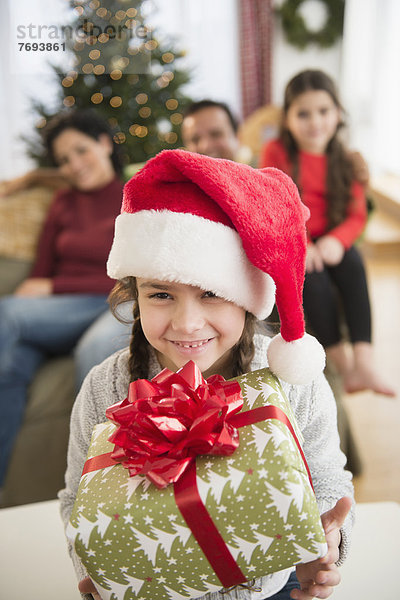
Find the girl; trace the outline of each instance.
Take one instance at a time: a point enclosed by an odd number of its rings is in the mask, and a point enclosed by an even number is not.
[[[118,214],[123,187],[119,177],[122,167],[108,124],[91,111],[71,111],[54,118],[45,131],[47,149],[59,168],[60,173],[71,185],[70,189],[58,192],[50,208],[39,242],[36,260],[29,278],[22,282],[13,295],[0,299],[0,488],[4,479],[13,444],[22,419],[27,397],[27,389],[36,371],[48,355],[66,354],[70,352],[87,328],[107,310],[107,297],[112,285],[104,266],[112,241],[114,218]]]
[[[72,415],[65,489],[60,492],[61,509],[65,526],[69,521],[94,425],[105,421],[105,408],[126,397],[130,381],[155,376],[164,366],[175,371],[192,358],[205,376],[220,373],[227,378],[268,366],[284,379],[282,384],[294,410],[305,439],[304,449],[312,474],[329,547],[327,556],[319,560],[263,578],[258,582],[262,590],[258,598],[310,600],[313,596],[328,597],[340,578],[336,564],[345,558],[351,521],[350,511],[352,494],[351,475],[343,469],[345,459],[339,448],[334,399],[323,375],[324,359],[322,349],[315,339],[305,333],[301,302],[301,290],[304,274],[306,239],[304,222],[309,212],[300,201],[296,187],[288,177],[276,169],[256,170],[248,166],[178,150],[169,150],[157,155],[126,185],[121,215],[117,218],[114,240],[108,263],[108,274],[119,279],[110,296],[112,308],[128,300],[134,300],[133,327],[130,348],[118,352],[93,369],[86,379],[77,398]],[[271,312],[275,297],[281,317],[281,334],[271,340],[265,333],[256,332],[257,319],[264,319]],[[74,551],[70,548],[82,592],[99,597]],[[250,598],[250,592],[242,589],[223,594],[228,600]],[[220,593],[207,595],[207,600],[220,600]]]
[[[361,256],[353,245],[364,229],[367,217],[365,196],[361,183],[355,180],[353,162],[340,140],[339,133],[344,124],[342,119],[343,111],[333,82],[329,76],[319,70],[306,70],[295,76],[287,85],[284,99],[283,120],[279,139],[270,141],[263,149],[260,163],[261,167],[276,167],[291,175],[297,183],[304,203],[311,210],[311,217],[307,224],[308,240],[306,263],[306,275],[303,295],[305,315],[313,332],[326,350],[327,356],[342,376],[345,392],[355,392],[367,389],[390,396],[394,395],[394,391],[383,382],[375,369],[371,341],[371,318],[366,276]],[[337,293],[340,297],[351,342],[352,355],[348,356],[339,325]]]

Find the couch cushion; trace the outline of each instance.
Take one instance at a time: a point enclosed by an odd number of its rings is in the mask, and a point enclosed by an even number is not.
[[[68,444],[70,415],[75,397],[75,383],[74,362],[72,356],[51,359],[43,364],[38,371],[29,390],[29,397],[23,422],[15,443],[4,486],[2,506],[11,506],[55,498],[59,489],[63,486]]]
[[[0,256],[0,297],[6,295],[12,294],[18,285],[29,275],[33,261]]]
[[[46,361],[39,369],[29,389],[29,400],[26,408],[24,421],[29,422],[47,420],[51,421],[55,417],[61,415],[69,415],[76,395],[74,363],[72,356],[63,356]]]

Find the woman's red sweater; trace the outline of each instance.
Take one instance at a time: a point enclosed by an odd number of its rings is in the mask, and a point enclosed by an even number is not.
[[[116,178],[103,188],[87,192],[76,190],[62,190],[56,194],[44,225],[39,241],[36,260],[30,276],[51,278],[53,282],[53,293],[58,294],[65,293],[108,294],[114,283],[106,274],[106,263],[112,243],[115,218],[119,214],[122,200],[123,183]]]

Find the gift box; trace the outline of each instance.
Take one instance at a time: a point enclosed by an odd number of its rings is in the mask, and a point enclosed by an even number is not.
[[[327,548],[309,473],[301,447],[301,437],[289,404],[279,382],[267,368],[235,378],[241,387],[243,407],[234,391],[228,409],[217,388],[217,409],[208,413],[192,438],[191,447],[202,450],[212,438],[212,452],[181,460],[172,476],[173,484],[160,483],[160,473],[171,474],[170,464],[158,469],[142,459],[142,474],[137,474],[126,452],[112,443],[130,435],[109,421],[95,427],[67,533],[103,600],[179,600],[195,598],[235,585],[323,556]],[[168,444],[179,446],[170,428],[171,416],[154,419],[166,435]],[[215,434],[215,423],[204,433],[212,413],[216,419],[225,418],[225,425]],[[122,423],[130,404],[126,399],[120,410]],[[208,442],[198,442],[199,431]],[[136,432],[139,443],[143,441],[141,435]],[[138,453],[131,452],[137,463]]]

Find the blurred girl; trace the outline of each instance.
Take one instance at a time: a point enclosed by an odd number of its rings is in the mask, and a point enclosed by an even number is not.
[[[310,210],[311,216],[307,223],[308,239],[305,282],[303,295],[305,315],[313,333],[325,348],[327,355],[343,378],[345,391],[352,392],[368,389],[390,396],[395,393],[381,378],[376,369],[371,342],[371,315],[366,276],[362,259],[354,244],[364,229],[367,217],[365,194],[362,184],[355,179],[352,158],[338,137],[343,124],[343,111],[333,82],[329,76],[319,70],[306,70],[295,76],[286,86],[283,110],[283,120],[279,139],[270,141],[263,149],[260,166],[276,167],[291,175],[298,185],[303,202]],[[342,306],[351,343],[351,356],[347,353],[339,323],[340,306]]]

